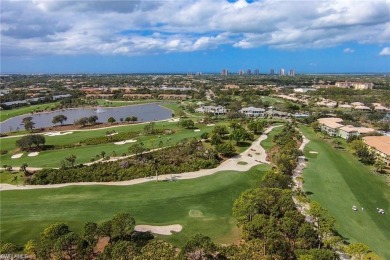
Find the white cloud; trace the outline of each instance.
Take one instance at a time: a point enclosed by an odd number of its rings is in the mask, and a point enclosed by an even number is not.
[[[342,51],[345,53],[353,53],[356,51],[354,49],[350,48],[346,48]]]
[[[378,54],[381,56],[389,56],[390,54],[390,47],[387,47],[383,48],[381,52]]]
[[[261,46],[284,49],[325,48],[351,42],[363,44],[383,44],[390,41],[390,10],[390,0],[356,1],[331,0],[315,1],[282,1],[266,0],[249,3],[244,0],[231,3],[226,0],[203,0],[183,1],[169,0],[153,1],[143,0],[121,1],[90,0],[80,1],[73,0],[53,1],[43,0],[21,1],[3,0],[1,11],[1,55],[84,54],[124,55],[152,54],[157,53],[199,51],[217,48],[225,43],[238,48],[253,48]],[[343,52],[350,53],[355,51],[347,47]]]

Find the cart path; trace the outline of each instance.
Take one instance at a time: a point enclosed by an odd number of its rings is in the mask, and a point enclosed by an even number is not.
[[[181,173],[182,174],[173,174],[159,175],[157,180],[181,180],[192,179],[201,177],[211,175],[217,172],[229,170],[238,171],[246,171],[255,166],[261,164],[270,164],[266,159],[267,155],[265,149],[259,144],[269,136],[267,134],[274,128],[282,125],[277,126],[268,127],[262,135],[255,141],[252,144],[246,151],[221,163],[218,167],[210,169],[203,169],[198,171]],[[17,186],[9,184],[0,184],[0,191],[17,190],[43,189],[58,188],[70,186],[108,185],[111,186],[125,186],[132,185],[154,181],[156,181],[156,176],[151,177],[141,178],[118,182],[87,182],[67,183],[59,184],[37,185],[27,185]],[[238,162],[245,162],[245,165],[238,164]]]

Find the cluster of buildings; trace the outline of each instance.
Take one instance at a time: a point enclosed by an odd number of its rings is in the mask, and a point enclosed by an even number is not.
[[[281,68],[278,73],[272,68],[271,67],[269,75],[274,76],[274,75],[287,76],[287,75],[291,76],[295,76],[295,71],[294,69],[290,69],[288,72],[288,75],[284,68]],[[251,69],[248,69],[245,71],[241,69],[238,71],[238,75],[260,75],[260,71],[257,68],[252,71]],[[229,75],[229,70],[227,69],[222,69],[220,74],[223,75]]]
[[[342,82],[336,82],[335,85],[336,87],[341,88],[352,88],[356,90],[360,90],[371,89],[375,86],[374,85],[373,83],[363,82],[355,82],[346,81]]]
[[[390,136],[367,136],[362,138],[365,143],[371,152],[375,152],[374,153],[377,159],[378,158],[384,161],[387,166],[389,166],[390,164]]]
[[[343,119],[339,118],[332,117],[330,118],[322,118],[318,119],[319,124],[322,131],[333,137],[340,137],[344,139],[347,139],[353,136],[359,136],[363,134],[367,134],[375,132],[375,129],[371,128],[363,127],[357,127],[350,125],[343,125],[342,123]]]
[[[271,117],[286,118],[290,116],[292,115],[286,112],[274,110],[272,108],[268,110],[266,110],[262,108],[258,108],[251,106],[250,107],[246,107],[239,110],[240,113],[248,117]],[[230,110],[222,106],[202,106],[194,110],[199,113],[210,113],[214,115],[223,115],[227,114]]]

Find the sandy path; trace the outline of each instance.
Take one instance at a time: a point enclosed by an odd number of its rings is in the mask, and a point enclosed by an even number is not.
[[[221,163],[218,167],[211,169],[203,169],[198,171],[175,174],[158,175],[158,180],[179,180],[192,179],[210,175],[220,171],[232,170],[237,171],[247,171],[254,166],[264,163],[269,163],[266,159],[266,153],[264,149],[260,144],[263,140],[267,139],[267,135],[273,128],[279,126],[273,126],[266,129],[266,131],[255,141],[252,144],[247,150],[240,154]],[[156,176],[151,177],[142,178],[118,182],[89,182],[67,183],[60,184],[16,186],[9,184],[0,184],[0,191],[13,190],[21,190],[53,188],[58,188],[70,186],[104,185],[117,186],[125,186],[138,184],[152,181],[156,181]],[[246,165],[239,165],[238,162],[246,162]]]
[[[179,232],[182,230],[182,226],[178,224],[173,224],[175,225],[159,226],[143,225],[139,225],[135,226],[134,230],[138,232],[145,232],[150,231],[151,233],[165,235],[172,235],[172,232]]]

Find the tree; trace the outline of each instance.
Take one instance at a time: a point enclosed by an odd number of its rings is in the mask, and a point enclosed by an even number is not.
[[[132,234],[134,230],[135,225],[135,221],[134,218],[127,213],[117,213],[113,218],[111,223],[112,227],[112,238],[124,239]]]
[[[25,176],[29,175],[28,174],[28,171],[27,170],[28,164],[27,163],[23,163],[20,167],[20,170],[24,172]]]
[[[77,157],[74,155],[73,154],[69,155],[69,156],[65,158],[71,165],[73,167],[74,167],[74,163],[75,163]]]
[[[384,173],[384,171],[386,168],[386,164],[383,160],[378,158],[378,159],[375,160],[375,162],[374,166],[377,173]]]
[[[334,227],[335,223],[335,219],[332,217],[328,215],[327,210],[321,207],[322,206],[318,203],[314,201],[310,203],[309,215],[311,215],[314,221],[314,223],[317,228],[317,230],[319,234],[319,238],[320,240],[325,237],[331,232]]]
[[[257,120],[251,120],[248,125],[248,129],[254,133],[255,134],[261,134],[264,130],[265,125],[266,125],[265,121]]]
[[[22,149],[32,149],[30,148],[34,145],[38,148],[41,146],[39,145],[44,145],[46,140],[44,136],[42,135],[27,135],[16,141],[16,146]]]
[[[109,117],[107,121],[108,121],[108,123],[112,124],[116,122],[115,118],[113,117]]]
[[[5,243],[1,245],[1,248],[0,253],[3,254],[8,254],[15,253],[20,250],[19,249],[18,246],[15,245],[11,243]]]
[[[41,235],[42,238],[47,239],[53,241],[66,234],[70,232],[69,228],[66,224],[62,223],[57,223],[50,225],[44,229]]]
[[[98,228],[98,231],[99,235],[105,237],[109,237],[110,242],[112,238],[112,220],[111,220],[103,222]]]
[[[80,237],[76,234],[72,232],[69,232],[56,240],[54,246],[54,255],[56,255],[58,259],[63,259],[61,258],[70,259],[80,259],[84,254],[82,247],[82,242],[83,242]]]
[[[216,247],[209,237],[199,234],[193,236],[188,240],[184,246],[181,251],[181,255],[187,259],[212,259],[212,254],[216,251]]]
[[[101,151],[101,153],[100,153],[102,158],[104,159],[106,154],[106,152],[105,151]]]
[[[111,252],[111,256],[109,258],[108,257],[102,259],[116,259],[125,260],[136,259],[138,251],[133,242],[120,240],[115,243],[112,248]]]
[[[75,125],[80,125],[84,127],[85,126],[89,123],[89,118],[85,117],[83,117],[79,119],[74,122]]]
[[[235,154],[235,150],[234,146],[230,143],[221,143],[223,144],[218,144],[216,147],[217,152],[225,156],[231,156]]]
[[[131,117],[126,117],[125,120],[125,122],[129,123],[131,121]]]
[[[368,246],[362,243],[354,243],[347,246],[346,245],[345,252],[355,258],[359,259],[363,259],[363,256],[369,252],[369,250]]]
[[[63,125],[63,122],[67,120],[67,117],[66,116],[61,114],[62,115],[57,115],[53,117],[52,123],[54,124],[61,123],[59,124]]]
[[[97,120],[98,120],[98,116],[94,115],[89,117],[88,116],[88,120],[87,118],[88,123],[92,125],[96,124]]]
[[[32,117],[25,117],[27,118],[23,118],[22,122],[24,126],[25,130],[30,131],[32,131],[34,127],[35,123],[32,121]]]
[[[221,135],[221,136],[229,133],[229,132],[226,126],[218,126],[218,125],[214,127],[212,131],[213,134],[217,134]]]
[[[98,226],[96,223],[92,222],[88,222],[86,223],[85,223],[83,228],[82,231],[82,238],[87,242],[89,246],[94,246],[98,239]]]
[[[206,141],[209,137],[209,133],[205,132],[203,133],[202,133],[200,137],[202,138],[200,139],[206,139]]]
[[[164,241],[153,239],[155,240],[152,240],[141,249],[141,252],[140,259],[157,260],[167,260],[176,259],[176,251],[174,247],[170,244]]]
[[[189,119],[188,120],[184,120],[180,121],[180,125],[185,128],[187,129],[191,129],[195,127],[195,124],[193,120]]]
[[[249,133],[243,128],[238,128],[234,130],[233,131],[230,136],[230,139],[236,141],[237,144],[242,141],[249,140],[251,137]]]

